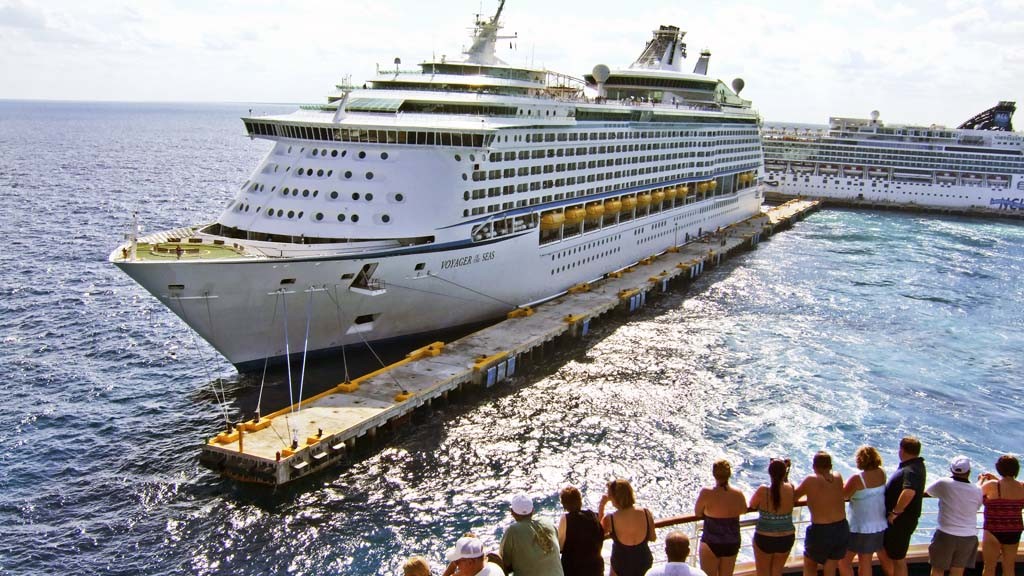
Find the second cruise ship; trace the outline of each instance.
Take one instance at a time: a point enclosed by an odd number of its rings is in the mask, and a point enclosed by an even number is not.
[[[756,176],[763,166],[758,115],[739,94],[741,79],[728,85],[707,75],[710,52],[702,52],[692,73],[681,71],[686,52],[682,30],[662,25],[631,67],[614,71],[601,64],[582,79],[545,70],[507,65],[496,56],[503,0],[492,18],[477,19],[471,46],[459,62],[442,57],[419,64],[418,70],[383,70],[362,89],[342,88],[323,105],[305,107],[288,115],[243,118],[249,136],[271,141],[273,146],[214,222],[128,239],[109,258],[242,370],[302,350],[304,340],[311,351],[374,343],[497,319],[518,307],[544,301],[704,233],[759,213],[761,198]]]

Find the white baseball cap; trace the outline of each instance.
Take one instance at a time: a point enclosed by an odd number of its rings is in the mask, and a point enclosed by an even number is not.
[[[955,474],[965,474],[970,472],[971,468],[971,462],[966,456],[960,455],[953,458],[950,463],[950,470]]]
[[[524,516],[532,514],[534,510],[532,499],[528,495],[520,493],[514,496],[511,500],[510,504],[512,512],[520,516]]]
[[[446,555],[447,561],[455,561],[470,558],[479,558],[484,556],[484,545],[480,539],[472,537],[461,537],[451,549],[447,551]]]

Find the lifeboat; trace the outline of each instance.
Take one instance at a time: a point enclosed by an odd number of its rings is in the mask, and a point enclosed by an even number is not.
[[[575,206],[565,210],[565,224],[570,225],[574,225],[580,223],[585,218],[586,210],[580,206]]]
[[[682,187],[674,187],[666,189],[664,196],[665,200],[671,202],[675,200],[683,192],[681,191]]]
[[[834,174],[838,173],[838,169],[830,165],[824,165],[819,167],[819,172],[823,174]]]
[[[565,218],[562,212],[556,211],[542,213],[540,224],[542,230],[556,230],[564,223]]]
[[[605,207],[603,203],[599,202],[594,202],[587,205],[585,210],[587,218],[597,218],[602,216],[605,212]]]
[[[633,196],[626,196],[621,198],[622,212],[630,212],[634,210],[637,205],[637,199]]]
[[[637,199],[637,207],[643,208],[649,206],[651,203],[652,198],[650,193],[641,193],[643,194],[638,194]]]
[[[651,195],[651,199],[654,204],[659,204],[663,202],[665,198],[665,192],[660,190],[655,192]]]
[[[696,191],[701,194],[705,193],[707,190],[707,183],[705,182],[699,182],[696,187]]]
[[[708,189],[710,191],[714,191],[717,187],[717,182],[716,180],[712,180],[707,183]]]
[[[620,211],[622,208],[622,203],[619,199],[615,198],[604,201],[604,210],[606,214],[613,214]]]
[[[690,189],[689,185],[684,185],[679,187],[679,191],[681,195],[685,197],[690,191]]]

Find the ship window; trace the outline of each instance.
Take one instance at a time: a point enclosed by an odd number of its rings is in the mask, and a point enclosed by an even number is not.
[[[387,223],[390,222],[390,216],[386,214],[385,214],[381,216],[381,220],[383,223]]]
[[[365,315],[361,315],[355,318],[354,323],[357,324],[364,324],[373,322],[375,318],[378,314],[367,314]]]
[[[323,215],[322,213],[318,213],[314,216],[317,221],[321,221],[323,219]]]
[[[330,196],[332,200],[333,199],[337,199],[338,198],[338,194],[337,191],[332,191]]]
[[[350,279],[354,277],[354,273],[344,273],[340,278],[341,280],[345,280]]]
[[[317,172],[317,176],[320,177],[321,177],[324,175],[324,171],[323,169],[319,169]]]
[[[358,222],[359,218],[358,214],[354,214],[352,215],[351,216],[351,221],[354,222]]]
[[[417,263],[414,268],[414,270],[419,271],[425,269],[425,263]]]
[[[366,194],[365,195],[365,200],[368,201],[372,201],[373,197],[372,193],[368,193]]]
[[[350,171],[346,171],[344,175],[344,176],[346,179],[350,179],[352,176],[352,172]]]
[[[381,159],[383,160],[387,160],[389,156],[387,152],[382,152],[380,155]]]
[[[309,191],[308,189],[304,189],[302,193],[303,197],[308,197],[309,195]]]
[[[290,218],[290,219],[294,217],[294,211],[289,210],[287,214],[288,218]]]
[[[312,152],[312,156],[314,156],[314,157],[318,155],[319,151],[318,149],[314,148]]]
[[[360,159],[364,159],[366,156],[366,155],[365,151],[361,151],[357,154]]]
[[[344,222],[346,218],[345,214],[338,214],[337,219],[340,222]],[[350,277],[352,275],[346,275]],[[342,278],[344,279],[345,277],[343,276]]]
[[[282,191],[282,195],[285,196],[290,192],[290,189],[286,187]]]
[[[280,281],[280,285],[294,285],[297,279],[293,278],[285,278],[287,279],[283,279]]]
[[[404,195],[401,193],[396,193],[394,197],[395,201],[399,202],[403,202],[404,200]]]
[[[352,200],[359,200],[360,196],[360,194],[358,193],[352,193],[351,198],[352,196]]]
[[[293,189],[292,191],[292,195],[295,196],[297,196],[299,192],[299,190],[297,189]]]
[[[168,290],[184,290],[185,286],[186,285],[180,284],[172,284],[168,285]]]
[[[374,176],[375,175],[371,172],[367,172],[365,176],[367,180],[372,180]]]
[[[456,161],[461,161],[461,156],[459,154],[455,154],[454,157]]]
[[[278,209],[277,211],[277,215],[278,217],[282,217],[284,213],[285,212],[281,209]]]

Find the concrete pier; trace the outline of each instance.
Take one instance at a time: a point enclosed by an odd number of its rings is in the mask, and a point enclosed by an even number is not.
[[[694,280],[708,267],[715,266],[736,252],[752,249],[762,240],[818,208],[817,201],[793,201],[694,241],[653,255],[622,271],[610,273],[600,282],[572,287],[562,296],[537,307],[513,310],[505,320],[450,343],[437,342],[412,352],[401,361],[331,389],[256,420],[247,421],[208,440],[202,447],[200,463],[224,476],[243,481],[277,486],[291,482],[339,461],[362,437],[372,437],[381,426],[395,425],[419,407],[468,386],[491,387],[512,377],[525,362],[559,337],[585,337],[592,321],[616,309],[630,314],[642,308],[651,293],[665,292]]]
[[[1020,221],[1024,219],[1024,210],[1004,208],[974,207],[953,207],[929,206],[912,203],[890,202],[851,198],[837,198],[825,196],[816,197],[800,196],[770,191],[765,191],[765,201],[772,203],[782,203],[797,199],[817,200],[823,207],[836,207],[888,211],[899,211],[944,216],[975,217],[1007,219]]]

